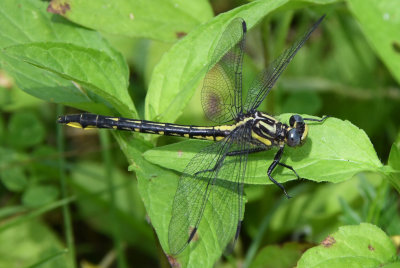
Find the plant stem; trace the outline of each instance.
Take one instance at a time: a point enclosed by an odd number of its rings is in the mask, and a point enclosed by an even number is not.
[[[249,267],[252,261],[258,250],[265,232],[267,229],[271,219],[277,209],[286,197],[281,197],[268,212],[263,219],[258,229],[258,231],[250,246],[248,250],[243,264],[243,268],[245,268]]]
[[[120,230],[118,225],[116,209],[116,201],[114,189],[113,178],[113,166],[111,153],[110,148],[110,135],[108,131],[103,129],[104,130],[100,130],[100,141],[102,149],[102,157],[105,164],[105,170],[106,172],[105,177],[107,182],[107,186],[110,199],[110,218],[113,219],[112,224],[112,230],[114,246],[116,250],[118,263],[118,267],[123,268],[129,267],[127,265],[126,259],[123,248]]]
[[[71,219],[71,215],[68,202],[62,205],[62,211],[64,223],[65,233],[65,238],[68,250],[68,255],[70,264],[69,267],[76,268],[76,262],[73,232],[73,229]],[[68,195],[66,180],[66,176],[65,171],[66,169],[64,157],[64,137],[63,128],[61,124],[57,124],[57,145],[59,156],[59,176],[61,189],[61,193],[62,199],[67,199]],[[63,105],[59,104],[57,107],[57,114],[62,115],[64,109]]]

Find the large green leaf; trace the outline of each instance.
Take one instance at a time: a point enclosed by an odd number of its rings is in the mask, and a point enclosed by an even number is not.
[[[389,237],[380,229],[373,224],[363,223],[357,226],[342,226],[337,232],[330,235],[318,246],[310,249],[306,251],[298,263],[297,267],[301,268],[305,267],[310,268],[316,267],[320,268],[327,267],[379,267],[394,262],[396,258],[396,249]]]
[[[335,118],[329,118],[323,123],[314,123],[310,124],[309,136],[306,142],[302,147],[296,148],[287,148],[283,162],[293,167],[301,177],[318,182],[327,181],[336,183],[347,180],[359,172],[366,171],[379,171],[382,166],[368,137],[363,130],[358,128],[347,121],[343,121]],[[184,141],[181,142],[157,148],[147,151],[144,155],[147,160],[160,166],[182,172],[185,167],[198,151],[210,142],[198,141]],[[253,154],[249,158],[250,167],[247,174],[246,183],[251,184],[268,184],[272,183],[266,176],[268,167],[277,151],[273,149],[264,153]],[[296,179],[293,173],[287,169],[278,168],[273,177],[282,182]],[[289,114],[280,116],[286,123],[289,116]],[[220,178],[229,180],[232,178]]]
[[[9,56],[17,59],[22,62],[27,62],[36,67],[56,74],[66,79],[75,81],[89,89],[96,94],[102,97],[111,104],[122,114],[126,116],[131,116],[136,114],[127,91],[128,82],[125,76],[125,70],[120,68],[119,64],[106,53],[100,51],[71,44],[47,42],[41,42],[37,43],[34,42],[26,44],[11,46],[4,48],[3,51]],[[51,95],[51,91],[47,94]]]
[[[383,1],[375,0],[348,0],[348,2],[350,9],[358,20],[366,38],[369,42],[377,54],[385,64],[399,84],[400,82],[400,55],[399,51],[400,41],[400,6],[398,1],[394,0]]]
[[[121,54],[117,52],[96,32],[80,27],[71,23],[59,16],[46,12],[47,4],[46,2],[34,0],[3,0],[0,6],[0,48],[24,44],[28,45],[32,43],[49,42],[66,43],[89,49],[92,49],[105,54],[114,61],[114,65],[118,66],[117,70],[123,75],[120,79],[124,79],[126,85],[128,78],[128,68]],[[5,70],[15,79],[17,85],[29,94],[48,101],[67,103],[72,106],[88,110],[95,111],[107,110],[104,101],[98,100],[99,104],[95,104],[93,100],[99,99],[93,94],[85,93],[68,79],[62,78],[58,74],[41,69],[24,62],[21,62],[19,58],[11,57],[1,51],[0,56],[0,63]],[[132,103],[129,108],[132,110]],[[94,57],[93,61],[97,61]]]
[[[135,1],[115,0],[111,2],[107,0],[88,1],[82,0],[52,0],[49,5],[48,11],[62,15],[71,20],[84,26],[109,33],[118,34],[134,37],[141,37],[164,41],[174,41],[185,35],[193,28],[212,17],[212,10],[207,0],[188,1],[182,0],[169,0]]]

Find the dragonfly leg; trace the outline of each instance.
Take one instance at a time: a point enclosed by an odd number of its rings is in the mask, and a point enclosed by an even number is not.
[[[291,170],[296,176],[299,180],[302,179],[297,173],[292,166],[287,165],[283,163],[279,162],[278,164],[282,166]]]
[[[257,147],[246,151],[240,151],[240,150],[229,152],[225,154],[220,158],[212,169],[203,170],[199,171],[194,174],[196,176],[201,173],[208,172],[212,172],[216,170],[223,163],[224,159],[228,156],[235,156],[245,154],[255,153],[258,152],[265,151],[266,149],[261,147]]]
[[[324,115],[321,119],[309,118],[303,118],[304,121],[310,121],[323,122],[328,118],[331,116],[327,115],[325,117]]]
[[[274,159],[270,166],[269,165],[268,171],[267,173],[270,180],[276,185],[281,188],[288,199],[292,197],[288,195],[283,185],[276,181],[271,175],[276,166],[280,163],[280,160],[282,156],[284,147],[280,147],[280,148],[276,154],[275,153]]]

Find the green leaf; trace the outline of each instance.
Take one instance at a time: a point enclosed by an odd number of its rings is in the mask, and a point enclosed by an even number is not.
[[[31,162],[30,169],[31,174],[36,178],[40,178],[42,180],[51,180],[51,181],[59,175],[59,163],[57,158],[51,157],[58,154],[56,148],[52,147],[48,145],[42,145],[37,147],[29,154],[30,162]]]
[[[310,249],[306,251],[298,263],[297,267],[301,268],[305,267],[309,268],[316,267],[320,268],[327,267],[379,267],[392,262],[396,259],[396,249],[389,237],[379,228],[374,225],[366,223],[361,223],[360,225],[340,227],[338,231],[329,236],[318,246]]]
[[[4,51],[10,56],[29,63],[38,67],[57,74],[66,79],[72,80],[89,88],[96,94],[102,97],[109,102],[122,114],[129,116],[136,115],[127,90],[128,81],[124,74],[124,70],[119,68],[119,65],[107,54],[100,51],[88,48],[80,47],[70,44],[45,42],[47,43],[31,43],[22,45],[18,45],[5,48]]]
[[[127,81],[129,70],[121,54],[117,52],[96,32],[84,28],[78,27],[59,16],[53,15],[46,11],[48,3],[43,1],[29,0],[3,0],[0,6],[0,48],[24,44],[29,45],[30,43],[53,42],[66,43],[107,54],[118,66],[117,70],[123,73],[121,78]],[[36,67],[21,61],[17,58],[8,56],[4,53],[0,53],[0,63],[10,76],[14,78],[17,85],[26,92],[41,99],[49,101],[67,103],[72,106],[94,112],[108,110],[104,104],[94,104],[92,98],[96,100],[94,94],[85,93],[68,79],[62,78],[58,75]]]
[[[19,162],[23,160],[23,156],[19,155],[13,150],[0,147],[0,179],[7,189],[14,192],[19,192],[25,189],[28,183],[25,173],[24,169]]]
[[[295,0],[291,2],[302,2],[316,4],[324,5],[325,4],[330,4],[338,2],[343,2],[343,0]]]
[[[359,22],[366,38],[369,42],[376,53],[381,59],[397,81],[400,84],[400,54],[397,48],[400,44],[400,20],[398,19],[400,16],[400,6],[397,1],[355,0],[349,0],[348,3],[350,9]]]
[[[396,140],[393,144],[391,148],[388,161],[388,165],[394,169],[398,171],[400,171],[400,134],[399,134]]]
[[[9,168],[2,169],[0,172],[0,179],[6,188],[10,191],[15,192],[19,192],[23,190],[24,190],[28,183],[27,178],[22,167],[7,167]]]
[[[230,11],[219,15],[205,24],[201,25],[191,32],[184,38],[175,44],[163,57],[159,63],[154,69],[146,98],[146,119],[158,121],[172,122],[177,119],[193,94],[206,71],[209,60],[209,52],[212,51],[222,33],[229,22],[235,17],[240,17],[244,18],[247,24],[249,30],[267,14],[286,4],[288,0],[265,0],[263,1],[254,1]]]
[[[147,213],[156,232],[162,247],[167,254],[169,253],[168,244],[168,229],[171,216],[173,199],[177,188],[179,175],[173,172],[168,171],[150,163],[143,159],[142,153],[149,149],[149,145],[138,139],[128,139],[129,134],[121,132],[115,132],[115,136],[131,164],[129,169],[135,171],[138,181],[138,188],[146,208]],[[212,267],[222,253],[221,249],[215,241],[214,230],[211,230],[208,223],[212,218],[212,213],[205,213],[199,227],[198,234],[201,238],[195,243],[191,243],[184,252],[177,256],[169,256],[170,263],[175,262],[180,264],[184,267]]]
[[[298,148],[285,148],[283,163],[292,166],[301,177],[318,182],[327,181],[336,183],[350,179],[356,174],[363,171],[379,171],[382,166],[367,135],[360,129],[353,125],[348,121],[344,121],[334,118],[328,118],[324,123],[313,123],[309,124],[309,135],[305,144]],[[189,140],[152,149],[146,152],[144,156],[147,160],[160,166],[182,172],[186,166],[196,153],[211,142]],[[247,174],[246,183],[251,184],[269,184],[273,183],[266,176],[268,167],[272,161],[277,149],[273,149],[266,152],[254,154],[249,156],[249,166]],[[281,182],[297,179],[290,170],[279,167],[274,173],[274,178]],[[283,122],[287,122],[290,115],[286,114],[280,116]],[[229,180],[232,178],[219,178]],[[303,115],[306,118],[311,116]]]
[[[118,34],[133,37],[138,37],[158,40],[172,42],[180,38],[198,25],[212,17],[212,10],[210,5],[207,0],[187,1],[182,0],[174,1],[157,0],[147,1],[134,1],[114,0],[112,3],[107,0],[90,1],[78,0],[52,0],[48,7],[48,11],[54,13],[62,15],[70,20],[87,27],[113,34]]]
[[[4,143],[3,140],[4,142],[5,132],[4,121],[2,116],[0,116],[0,146],[3,146],[4,144]],[[0,89],[1,91],[1,87]]]
[[[49,203],[56,200],[59,194],[58,188],[54,187],[55,186],[47,185],[48,186],[42,185],[44,186],[37,186],[29,187],[24,193],[22,199],[23,203],[27,206],[32,208],[41,206]]]
[[[273,245],[267,246],[261,249],[257,254],[254,260],[249,267],[252,268],[286,268],[295,267],[297,262],[301,256],[304,251],[310,247],[310,244],[291,243],[287,243],[283,245]]]
[[[4,231],[0,232],[0,257],[0,267],[29,267],[27,266],[41,263],[41,265],[32,267],[50,268],[54,267],[67,268],[67,254],[62,255],[58,254],[64,250],[64,245],[60,242],[55,234],[48,227],[36,220],[30,220],[7,229]]]
[[[138,194],[136,182],[117,169],[113,170],[113,180],[114,188],[110,190],[115,191],[115,209],[114,217],[110,217],[110,196],[104,166],[90,162],[83,162],[73,167],[70,181],[73,192],[78,196],[82,197],[77,200],[76,205],[79,209],[81,217],[85,219],[93,228],[112,236],[110,228],[115,223],[126,241],[133,244],[147,254],[153,254],[153,246],[154,240],[150,226],[144,221],[145,213],[142,202]]]
[[[283,202],[272,216],[269,231],[267,235],[269,241],[279,241],[299,230],[312,228],[312,232],[307,235],[306,241],[318,241],[338,228],[339,217],[343,217],[343,208],[338,200],[342,200],[354,207],[358,207],[357,205],[360,201],[360,185],[366,182],[361,180],[358,175],[353,178],[342,183],[332,184],[307,184],[303,182],[300,186],[303,190],[296,194],[297,186],[288,191],[293,195],[293,199]],[[381,184],[382,180],[380,176],[376,173],[367,173],[367,183],[377,187]],[[258,220],[250,218],[249,225],[253,225]]]
[[[396,263],[392,263],[381,266],[383,268],[400,268],[400,262],[394,262]]]
[[[396,190],[400,193],[400,135],[399,133],[396,140],[393,144],[390,151],[388,162],[388,166],[384,167],[387,168],[387,174],[386,174],[389,181]]]
[[[18,87],[14,87],[6,90],[0,88],[1,93],[0,98],[4,98],[1,101],[0,105],[2,110],[4,111],[11,112],[22,110],[28,108],[35,108],[43,104],[43,101],[29,94],[28,94],[19,88]]]
[[[38,144],[42,142],[44,138],[45,134],[45,127],[35,114],[26,112],[21,112],[12,114],[10,121],[8,125],[8,142],[13,146],[17,148],[27,148]]]
[[[296,113],[313,114],[317,114],[322,107],[322,103],[321,99],[316,92],[310,92],[304,91],[306,92],[295,92],[289,95],[287,99],[285,99],[282,106],[282,110],[286,113]]]

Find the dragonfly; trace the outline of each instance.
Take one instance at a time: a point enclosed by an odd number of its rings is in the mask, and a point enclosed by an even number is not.
[[[168,231],[168,246],[171,255],[178,255],[193,241],[197,241],[200,223],[206,210],[211,211],[212,215],[207,224],[214,230],[219,246],[223,249],[237,241],[244,216],[244,203],[243,192],[249,155],[274,148],[278,149],[268,168],[266,177],[281,189],[286,196],[290,198],[283,185],[274,179],[273,172],[278,165],[288,169],[300,180],[300,177],[293,167],[281,162],[285,146],[294,147],[301,146],[306,140],[308,133],[308,125],[305,121],[324,122],[328,116],[319,119],[303,117],[297,114],[291,116],[288,124],[281,122],[271,115],[257,110],[290,62],[325,17],[324,15],[308,30],[256,77],[244,97],[242,81],[242,68],[245,40],[247,29],[246,22],[241,18],[235,18],[228,25],[219,39],[211,56],[210,63],[203,84],[201,95],[201,102],[206,116],[218,125],[207,127],[203,126],[183,125],[92,114],[63,115],[58,118],[58,123],[80,128],[104,128],[162,135],[183,137],[194,139],[210,140],[214,142],[200,150],[188,163],[179,180],[172,206],[172,214]]]

